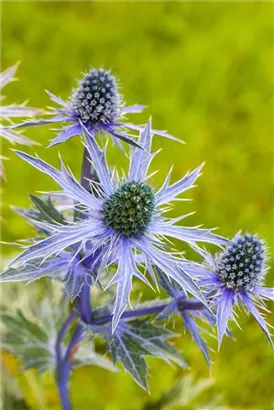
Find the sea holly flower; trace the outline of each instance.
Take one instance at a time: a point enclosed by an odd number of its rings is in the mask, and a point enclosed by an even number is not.
[[[84,189],[67,170],[62,162],[60,172],[37,157],[33,157],[23,152],[16,152],[19,156],[38,169],[53,178],[63,189],[64,194],[73,198],[81,207],[81,212],[85,215],[84,219],[71,222],[66,225],[52,225],[51,236],[28,247],[15,259],[12,263],[24,263],[37,258],[47,258],[67,248],[77,244],[79,254],[92,257],[100,249],[100,261],[98,273],[113,264],[117,264],[117,270],[109,285],[117,285],[112,325],[114,331],[122,314],[128,305],[132,284],[132,280],[134,276],[150,284],[139,268],[143,265],[156,282],[154,266],[158,267],[169,277],[175,280],[186,291],[191,293],[198,299],[205,303],[205,299],[191,277],[199,272],[200,266],[174,254],[167,247],[162,238],[169,237],[179,239],[191,245],[201,241],[221,245],[227,244],[227,240],[215,234],[210,230],[193,227],[177,226],[178,219],[163,217],[163,205],[175,200],[178,195],[193,187],[194,182],[200,174],[202,166],[200,166],[175,183],[170,184],[170,172],[160,189],[156,193],[154,188],[149,185],[146,174],[151,161],[155,154],[151,153],[151,133],[150,121],[140,136],[139,142],[145,149],[131,148],[130,167],[128,176],[116,182],[110,173],[106,162],[105,149],[101,150],[94,138],[88,138],[88,130],[84,128],[86,136],[86,146],[92,159],[99,181],[96,195]],[[137,256],[142,254],[143,262]]]
[[[20,117],[32,117],[41,113],[41,110],[29,107],[25,103],[18,105],[15,104],[3,106],[2,103],[4,96],[0,94],[1,107],[0,108],[1,117],[0,132],[0,136],[6,139],[13,144],[17,143],[27,145],[32,145],[37,143],[23,136],[19,133],[14,131],[9,127],[3,125],[2,122],[4,120],[9,121],[13,118]],[[0,91],[9,83],[15,80],[14,76],[18,66],[18,64],[13,66],[0,73]],[[4,178],[4,170],[1,161],[0,166],[0,176]],[[2,156],[0,159],[4,159]]]
[[[91,69],[79,83],[78,87],[73,90],[71,95],[69,101],[65,101],[51,93],[47,92],[52,101],[59,105],[62,108],[52,108],[50,119],[39,119],[34,121],[30,121],[20,124],[19,127],[26,127],[46,124],[63,123],[67,124],[50,143],[51,146],[64,142],[75,136],[79,136],[86,128],[89,137],[94,137],[97,133],[106,132],[112,137],[114,142],[121,147],[119,140],[125,141],[130,144],[138,145],[135,141],[133,136],[128,135],[128,130],[140,131],[145,127],[141,125],[135,125],[125,121],[125,114],[140,113],[146,106],[136,104],[131,106],[125,106],[122,95],[120,94],[117,79],[107,71],[103,69]],[[154,130],[153,133],[182,142],[164,131],[158,131]]]
[[[207,268],[203,273],[201,270],[201,279],[200,284],[207,287],[210,291],[212,305],[217,305],[217,316],[218,342],[220,347],[223,337],[226,331],[229,319],[235,320],[234,307],[238,305],[244,306],[254,317],[259,324],[273,346],[267,323],[260,312],[259,308],[266,310],[263,301],[265,299],[274,300],[274,289],[265,287],[264,283],[267,270],[265,243],[256,235],[244,234],[237,233],[227,247],[213,257],[206,252],[200,249],[200,252],[205,259]]]

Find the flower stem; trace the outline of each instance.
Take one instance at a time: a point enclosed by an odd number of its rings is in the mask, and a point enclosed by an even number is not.
[[[75,348],[79,343],[83,337],[84,333],[84,328],[83,330],[82,326],[78,325],[75,330],[74,334],[67,349],[65,356],[65,360],[68,361],[70,361],[71,360],[75,350]]]
[[[68,389],[68,381],[70,368],[70,364],[62,354],[62,349],[61,344],[67,330],[69,326],[72,322],[76,316],[76,312],[72,310],[67,319],[66,319],[58,333],[55,346],[56,354],[56,365],[57,369],[56,373],[57,383],[59,394],[63,410],[71,410],[71,406],[69,398]]]
[[[71,369],[71,365],[70,360],[73,353],[73,349],[81,339],[83,335],[83,329],[78,325],[65,354],[63,356],[62,351],[61,344],[65,334],[69,326],[77,314],[74,309],[70,314],[59,331],[56,342],[56,346],[57,378],[57,384],[60,398],[63,410],[72,410],[69,398],[68,380]],[[91,320],[91,314],[92,310],[90,302],[90,285],[85,284],[75,302],[75,306],[81,318],[85,323],[89,323]],[[90,154],[85,146],[83,157],[81,176],[81,184],[86,190],[90,191],[90,185],[89,181],[91,174]],[[75,211],[74,218],[75,219],[81,218],[81,213]]]
[[[124,312],[121,317],[121,319],[134,319],[141,316],[148,316],[162,312],[168,305],[168,303],[158,305]],[[201,302],[188,300],[187,299],[182,301],[178,301],[178,307],[180,311],[191,310],[200,310],[204,308],[204,306]],[[105,324],[112,321],[112,315],[107,315],[96,318],[96,310],[94,313],[94,317],[90,323],[90,324],[101,325]]]
[[[130,311],[127,311],[122,314],[121,319],[128,320],[133,320],[139,317],[144,316],[148,316],[160,313],[170,304],[168,303],[162,303],[164,304],[148,307],[146,307]],[[84,329],[79,325],[75,330],[74,334],[68,347],[65,356],[65,360],[68,362],[71,358],[74,353],[75,348],[79,343],[83,337],[84,333]],[[200,310],[204,308],[204,306],[201,302],[190,300],[185,299],[178,302],[178,308],[180,311],[191,310]],[[92,325],[103,325],[108,323],[112,321],[112,315],[107,315],[95,318],[98,312],[94,311],[89,324]]]
[[[138,309],[138,310],[127,311],[122,314],[121,319],[133,319],[141,316],[145,316],[154,314],[159,313],[168,305],[166,304],[162,304],[164,305],[153,306],[149,308]],[[106,315],[101,317],[95,318],[92,320],[91,324],[100,325],[102,325],[112,321],[112,315]]]
[[[84,150],[82,164],[81,178],[80,182],[83,187],[88,191],[90,191],[90,184],[89,182],[91,174],[91,159],[89,153],[89,152],[85,146]]]
[[[90,300],[90,286],[86,284],[82,286],[82,288],[80,293],[76,300],[75,305],[83,322],[86,323],[90,323],[92,314],[92,310]]]
[[[87,284],[82,287],[81,292],[77,298],[76,303],[81,318],[85,323],[89,323],[91,319],[91,314],[92,310],[90,302],[90,286]],[[89,193],[91,189],[89,181],[91,177],[91,160],[89,152],[85,146],[84,150],[82,163],[81,178],[80,183]],[[76,217],[81,218],[81,213]]]

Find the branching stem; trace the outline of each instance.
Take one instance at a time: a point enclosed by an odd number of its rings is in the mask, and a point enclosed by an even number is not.
[[[168,306],[168,303],[164,303],[166,304],[157,305],[138,309],[130,311],[127,311],[122,314],[121,319],[128,319],[128,320],[137,318],[143,316],[148,316],[160,313]],[[204,306],[201,302],[189,300],[185,299],[185,300],[178,302],[179,309],[182,311],[189,310],[200,310],[204,308]],[[112,315],[107,315],[96,318],[96,310],[94,313],[94,319],[92,319],[91,324],[98,325],[102,325],[112,321]]]

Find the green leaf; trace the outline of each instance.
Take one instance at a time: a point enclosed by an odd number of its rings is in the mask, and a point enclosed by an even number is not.
[[[147,321],[140,321],[136,320],[129,323],[120,323],[113,335],[109,327],[98,326],[92,328],[94,333],[100,333],[106,340],[113,357],[114,362],[120,361],[125,369],[142,388],[148,390],[147,379],[147,366],[143,356],[151,356],[160,358],[169,363],[172,361],[183,367],[188,366],[179,352],[166,340],[177,335],[165,328],[153,324]]]
[[[19,310],[14,314],[8,313],[1,315],[1,318],[6,327],[6,331],[3,336],[1,342],[2,347],[19,357],[22,360],[24,369],[35,368],[42,372],[50,368],[54,365],[54,361],[53,350],[49,342],[49,337],[40,325],[26,318],[21,310]]]
[[[57,334],[67,312],[67,304],[62,303],[58,305],[53,304],[53,299],[45,298],[33,307],[33,318],[27,318],[20,308],[14,312],[4,312],[1,317],[4,328],[0,346],[16,356],[21,359],[23,370],[34,368],[41,372],[43,372],[55,366],[55,342]]]
[[[167,339],[172,338],[177,336],[175,333],[163,327],[157,326],[153,324],[146,320],[147,321],[135,321],[131,322],[128,332],[134,338],[139,341],[147,355],[158,357],[169,363],[172,361],[184,368],[188,366],[180,352],[169,343],[168,344]]]
[[[30,195],[30,198],[40,213],[40,221],[43,221],[55,224],[60,224],[65,225],[66,223],[65,219],[63,217],[57,210],[53,205],[50,198],[48,198],[47,202],[42,201],[40,198],[32,195]]]
[[[126,332],[120,335],[113,336],[109,344],[113,357],[115,363],[119,360],[122,364],[124,366],[125,370],[129,372],[135,381],[142,387],[148,391],[147,378],[147,366],[145,361],[143,357],[140,353],[140,345],[130,336]]]
[[[13,342],[15,343],[24,340],[26,336],[30,336],[32,341],[39,342],[43,343],[47,341],[47,337],[44,332],[36,323],[32,322],[26,318],[21,310],[17,310],[16,314],[12,314],[6,313],[1,315],[2,322],[7,326],[9,333],[13,333]]]
[[[47,234],[51,232],[51,231],[47,226],[42,224],[43,222],[55,225],[60,224],[65,225],[66,221],[62,215],[53,205],[50,198],[45,202],[36,196],[30,195],[30,198],[34,204],[37,209],[31,208],[27,209],[23,208],[13,207],[12,208],[15,212],[24,218],[36,228],[40,233]]]

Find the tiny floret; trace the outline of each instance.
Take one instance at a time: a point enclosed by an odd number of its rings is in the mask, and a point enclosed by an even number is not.
[[[220,253],[217,258],[217,267],[216,272],[227,287],[236,290],[240,290],[253,291],[254,287],[261,284],[264,278],[265,268],[264,269],[265,261],[265,249],[262,241],[254,235],[245,234],[244,236],[236,235],[224,252]]]
[[[115,193],[106,200],[103,207],[104,220],[105,224],[126,236],[130,236],[137,237],[144,233],[152,217],[154,210],[154,195],[152,189],[147,184],[133,181],[124,183],[117,189]]]
[[[95,124],[99,123],[107,125],[111,123],[116,118],[120,111],[122,106],[122,98],[118,91],[116,78],[109,73],[109,72],[102,69],[92,69],[84,78],[80,83],[78,88],[73,92],[72,99],[72,106],[79,119],[85,124]]]

